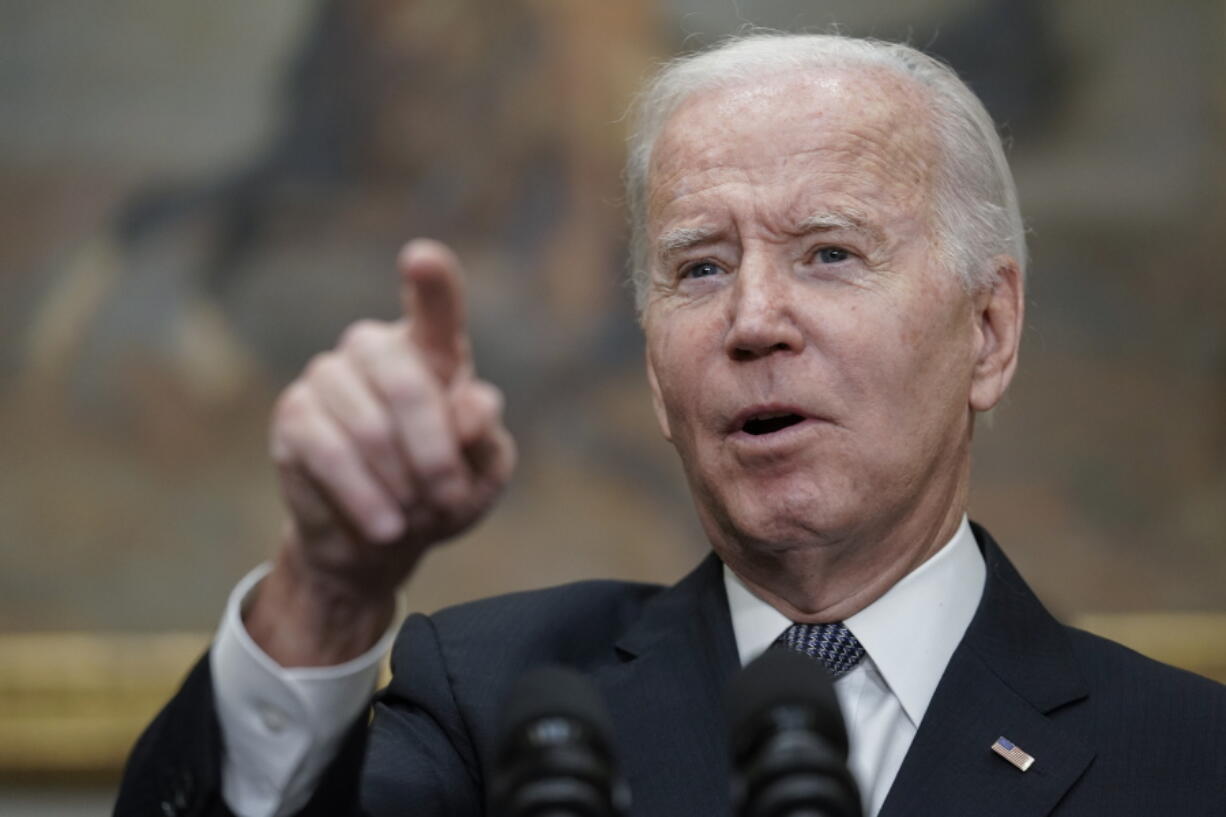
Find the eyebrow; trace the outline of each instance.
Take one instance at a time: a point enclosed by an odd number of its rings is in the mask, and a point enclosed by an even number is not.
[[[854,211],[831,211],[815,213],[800,222],[795,231],[796,235],[843,230],[855,231],[864,233],[875,243],[884,243],[884,233],[877,227],[869,223],[863,215]],[[709,241],[718,235],[719,230],[713,227],[679,227],[664,232],[656,241],[658,257],[665,260],[674,253],[686,250]]]
[[[797,235],[819,232],[828,232],[838,230],[847,230],[865,233],[874,243],[883,243],[885,236],[880,228],[872,224],[862,214],[852,211],[831,211],[816,213],[803,220],[798,226]]]
[[[676,252],[685,250],[708,241],[714,237],[718,231],[710,227],[683,227],[671,229],[665,232],[657,239],[658,254],[662,259]]]

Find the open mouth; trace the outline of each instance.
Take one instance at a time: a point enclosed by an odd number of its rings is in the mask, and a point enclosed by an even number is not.
[[[803,417],[794,413],[778,413],[780,414],[760,415],[749,418],[742,426],[741,430],[748,434],[758,436],[770,434],[780,431],[803,421]]]

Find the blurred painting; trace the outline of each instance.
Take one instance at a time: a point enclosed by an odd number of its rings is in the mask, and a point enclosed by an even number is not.
[[[902,38],[950,62],[983,98],[1006,134],[1030,232],[1029,312],[1019,375],[1007,401],[979,430],[972,514],[984,517],[1052,608],[1142,645],[1160,641],[1166,616],[1185,616],[1189,642],[1165,658],[1226,679],[1226,275],[1225,16],[1220,2],[1119,3],[929,0],[907,11],[891,2],[569,2],[405,0],[46,4],[23,0],[0,7],[0,457],[0,773],[9,781],[113,780],[131,739],[207,643],[232,585],[273,550],[282,518],[265,434],[276,393],[355,319],[400,314],[394,255],[405,240],[424,235],[450,242],[465,263],[477,367],[507,393],[507,416],[523,456],[518,476],[497,511],[463,543],[431,554],[427,580],[408,587],[409,608],[428,611],[474,597],[596,576],[672,583],[706,551],[676,459],[655,428],[642,371],[642,344],[624,271],[627,238],[620,186],[628,103],[653,65],[751,24]]]

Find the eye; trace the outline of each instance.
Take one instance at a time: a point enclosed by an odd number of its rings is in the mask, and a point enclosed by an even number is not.
[[[682,269],[681,274],[682,278],[701,278],[716,275],[724,271],[718,264],[707,261],[702,261],[690,265]]]
[[[821,262],[825,264],[833,264],[842,262],[847,260],[851,257],[851,253],[847,250],[840,247],[821,247],[816,254],[816,258]]]

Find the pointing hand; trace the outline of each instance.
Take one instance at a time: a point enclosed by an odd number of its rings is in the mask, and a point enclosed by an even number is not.
[[[465,324],[463,284],[459,262],[450,250],[437,242],[419,239],[406,245],[398,258],[404,319],[393,322],[361,321],[347,328],[336,349],[317,355],[281,396],[272,415],[271,447],[289,514],[281,552],[249,615],[248,629],[273,657],[285,663],[331,663],[361,651],[377,638],[376,621],[390,617],[393,594],[428,548],[467,529],[489,509],[513,470],[516,446],[502,422],[502,395],[494,386],[476,378]],[[286,602],[299,618],[327,617],[321,606],[343,608],[349,618],[370,621],[360,633],[325,633],[337,627],[322,621],[277,655],[288,613]],[[278,602],[279,625],[258,609],[270,595]],[[262,621],[274,629],[260,640]]]

